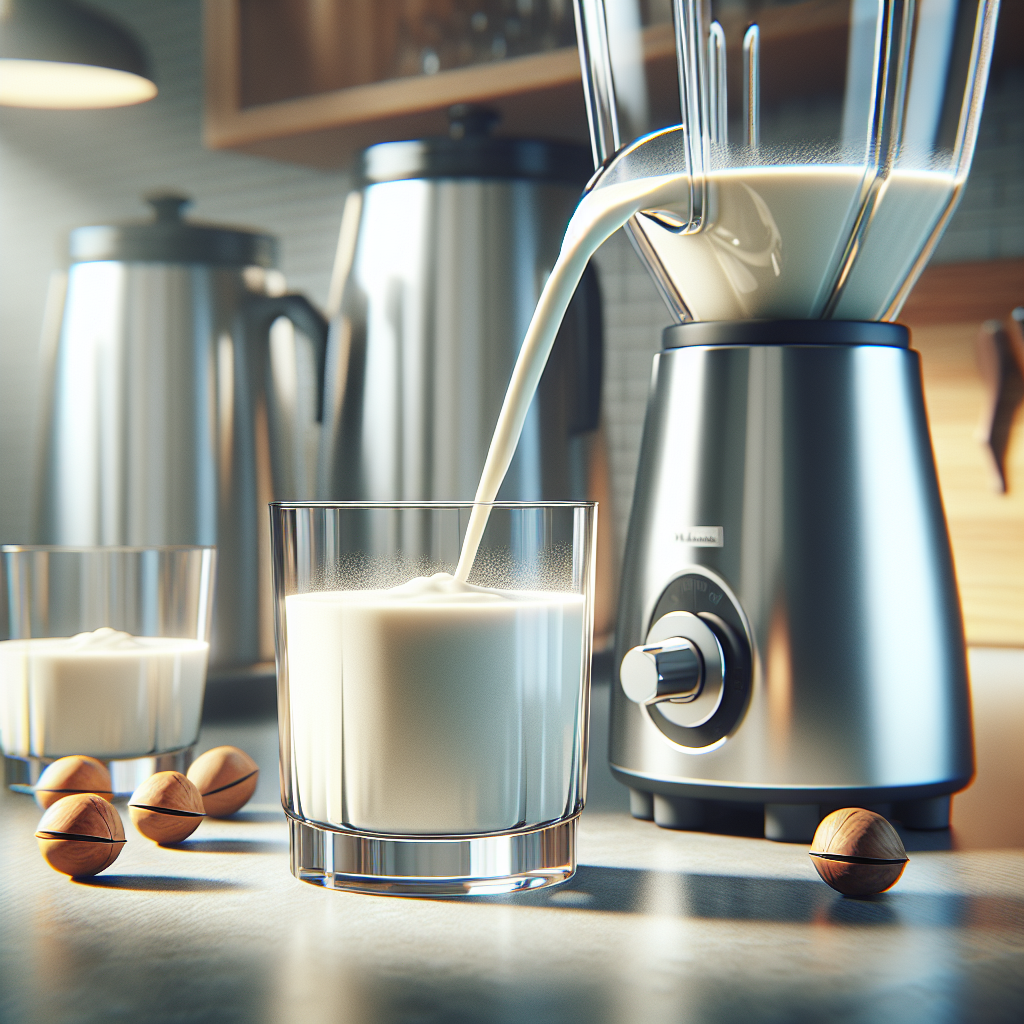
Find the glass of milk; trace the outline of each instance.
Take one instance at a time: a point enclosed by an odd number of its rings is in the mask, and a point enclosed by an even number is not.
[[[5,755],[7,779],[12,788],[28,791],[50,761],[72,754],[92,755],[109,763],[115,793],[129,793],[155,770],[186,770],[198,735],[206,679],[215,567],[215,548],[199,546],[83,548],[7,545],[0,548],[0,612],[6,606],[0,643],[0,745]]]
[[[533,888],[565,880],[575,871],[575,827],[584,802],[597,510],[592,503],[493,503],[466,582],[454,577],[474,503],[278,503],[271,506],[275,583],[282,801],[290,820],[292,871],[300,879],[334,888],[385,893],[452,895]]]

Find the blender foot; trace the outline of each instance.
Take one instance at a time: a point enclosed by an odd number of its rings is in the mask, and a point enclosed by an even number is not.
[[[810,842],[821,819],[819,806],[815,804],[766,804],[764,806],[764,836],[768,839],[781,842],[803,843]]]
[[[905,828],[920,830],[937,830],[948,829],[950,825],[951,798],[948,794],[938,797],[894,803],[892,810],[893,817],[897,818]]]
[[[630,808],[630,812],[633,817],[642,820],[650,821],[654,819],[653,796],[651,793],[629,788]]]
[[[686,830],[701,830],[706,827],[707,819],[704,801],[685,797],[668,797],[655,794],[653,798],[653,818],[658,827]]]

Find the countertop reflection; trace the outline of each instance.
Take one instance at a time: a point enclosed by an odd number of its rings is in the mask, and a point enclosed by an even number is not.
[[[904,833],[912,862],[893,891],[864,901],[841,898],[819,881],[803,847],[745,837],[668,831],[629,817],[627,796],[605,767],[608,684],[594,688],[589,796],[580,831],[580,870],[566,885],[517,895],[456,900],[407,899],[329,892],[294,880],[289,872],[286,828],[277,797],[277,742],[272,709],[257,706],[246,715],[215,707],[203,726],[202,748],[230,741],[249,751],[262,765],[260,784],[252,803],[232,821],[206,821],[193,837],[176,848],[158,848],[127,827],[129,843],[111,870],[83,883],[59,877],[40,858],[33,835],[39,813],[29,798],[4,791],[0,801],[0,1020],[15,1022],[389,1022],[805,1022],[1017,1022],[1024,997],[1024,651],[974,650],[971,657],[980,773],[973,787],[955,801],[951,833]]]

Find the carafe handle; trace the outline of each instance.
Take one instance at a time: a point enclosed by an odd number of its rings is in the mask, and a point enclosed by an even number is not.
[[[259,339],[261,343],[268,341],[270,328],[274,321],[280,317],[288,318],[299,331],[309,339],[313,346],[317,378],[316,421],[322,423],[324,400],[325,366],[328,330],[328,321],[304,295],[294,293],[277,296],[255,296],[247,300],[243,310],[247,337]]]

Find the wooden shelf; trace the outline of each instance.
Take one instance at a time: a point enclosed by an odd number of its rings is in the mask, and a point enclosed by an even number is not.
[[[577,51],[571,47],[426,75],[376,82],[245,108],[241,101],[240,30],[240,0],[205,0],[206,80],[205,142],[212,148],[229,148],[320,167],[342,166],[360,148],[379,141],[446,134],[448,106],[461,102],[487,103],[502,112],[501,134],[547,137],[586,142],[588,138]]]
[[[242,66],[242,0],[205,0],[206,90],[205,141],[212,148],[228,148],[320,167],[343,166],[357,150],[379,141],[443,134],[447,131],[447,107],[460,102],[486,103],[501,112],[499,133],[589,143],[577,49],[570,47],[425,75],[369,82],[248,106],[243,101],[244,82],[250,94],[273,93],[275,88],[253,89],[253,69]],[[762,58],[776,67],[793,67],[793,75],[774,75],[774,93],[766,93],[766,102],[785,97],[812,83],[816,91],[842,88],[845,63],[847,5],[841,0],[806,0],[798,4],[763,13]],[[644,53],[654,123],[676,123],[678,115],[674,36],[671,24],[663,23],[644,29]],[[738,76],[741,63],[739,50],[745,22],[736,16],[723,18],[729,44],[730,74]],[[300,60],[293,42],[281,60]],[[740,103],[739,78],[730,87],[734,102]],[[287,83],[278,89],[293,92],[303,87]]]
[[[322,168],[345,166],[357,150],[376,142],[446,134],[448,106],[459,102],[486,103],[502,114],[498,134],[589,143],[577,50],[572,46],[424,75],[373,81],[383,73],[373,47],[383,46],[377,20],[386,20],[390,11],[369,0],[342,0],[317,5],[317,25],[306,25],[304,39],[317,50],[307,54],[290,18],[312,19],[310,0],[204,0],[206,85],[205,142],[213,149],[231,149]],[[799,96],[810,88],[816,96],[844,88],[849,0],[805,0],[761,11],[762,66],[774,69],[761,98],[767,104]],[[644,52],[654,125],[678,122],[674,37],[671,24],[656,24],[644,30]],[[1020,66],[1024,33],[1024,3],[1003,4],[993,66],[995,73],[1008,64]],[[730,108],[740,103],[740,43],[748,17],[727,12],[721,17],[728,42]],[[260,61],[243,58],[243,2],[262,12]],[[266,59],[273,48],[273,18],[280,24],[281,52],[278,60]],[[245,102],[245,97],[292,96],[270,102]],[[338,81],[353,83],[344,88],[328,87]]]

